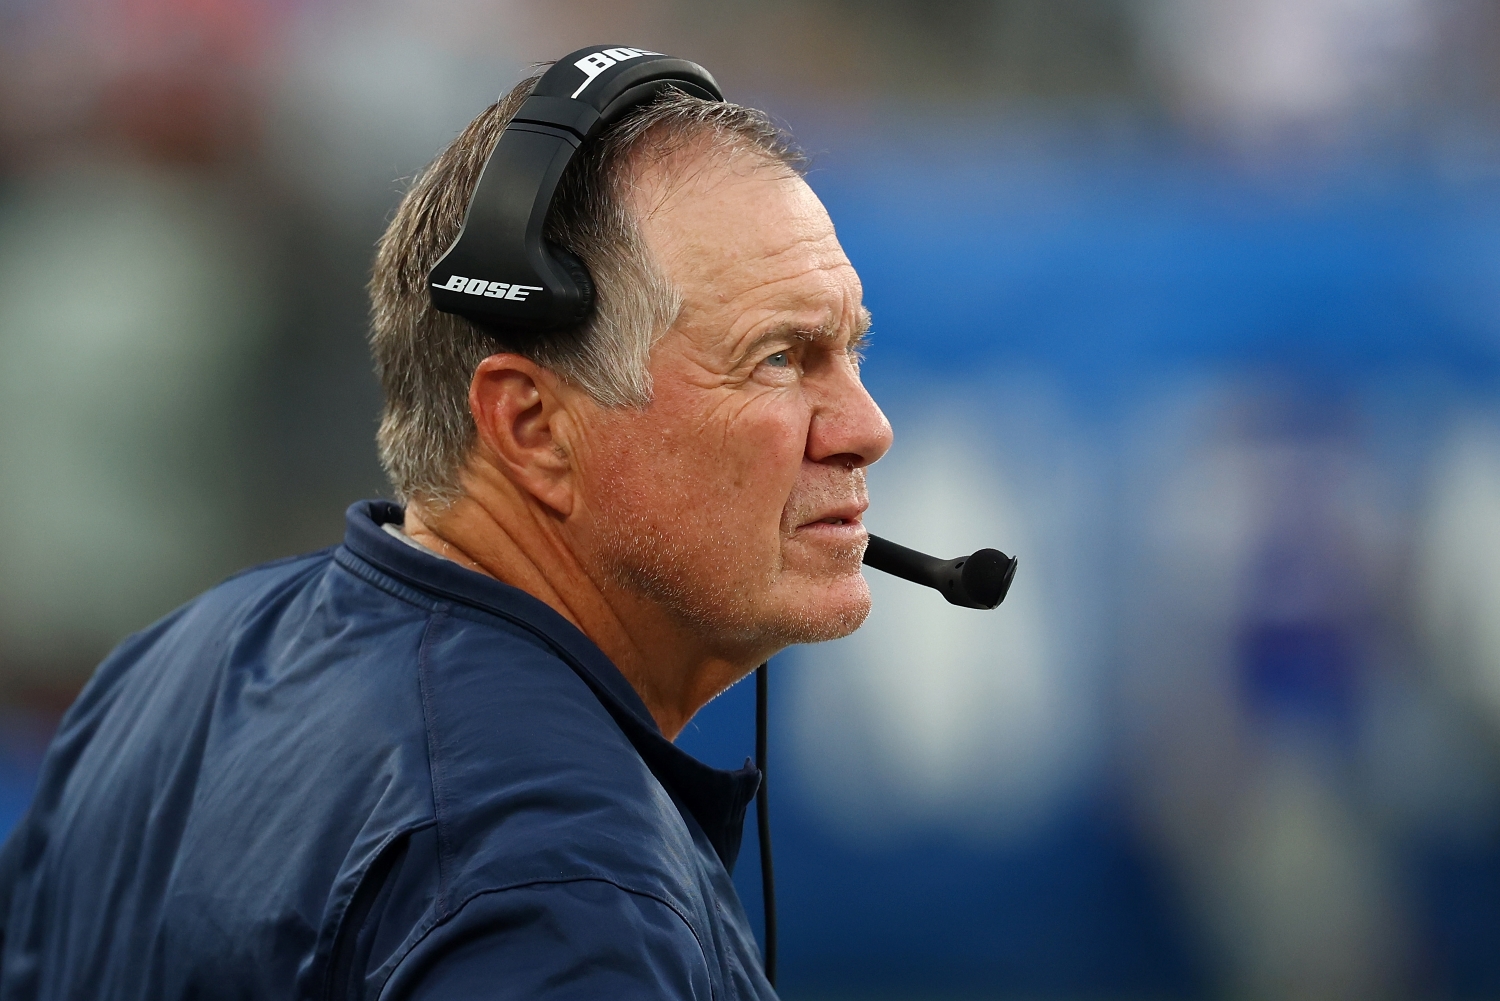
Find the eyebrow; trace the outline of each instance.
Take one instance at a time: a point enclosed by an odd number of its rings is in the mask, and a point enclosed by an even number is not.
[[[859,315],[849,341],[848,350],[857,352],[864,346],[870,332],[872,324],[872,314],[868,308],[862,305],[859,308]]]
[[[747,350],[746,354],[752,354],[765,344],[781,338],[787,338],[808,343],[831,340],[837,337],[836,328],[826,325],[812,328],[802,327],[791,324],[782,324],[768,330],[754,341]],[[872,319],[870,311],[862,304],[847,346],[849,351],[858,351],[862,346],[870,330]]]

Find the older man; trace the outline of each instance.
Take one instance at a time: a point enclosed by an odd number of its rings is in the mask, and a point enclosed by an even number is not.
[[[474,121],[414,184],[381,244],[373,280],[374,352],[387,396],[380,452],[405,508],[377,501],[354,505],[343,546],[252,570],[214,589],[118,648],[70,711],[46,762],[35,805],[0,857],[0,998],[690,998],[771,997],[730,876],[757,773],[711,770],[669,742],[706,702],[785,645],[843,636],[861,624],[870,603],[862,576],[864,469],[889,447],[890,428],[860,383],[857,347],[867,324],[859,282],[785,138],[756,111],[672,93],[616,122],[570,166],[547,222],[551,239],[581,256],[598,285],[598,307],[583,328],[567,336],[518,342],[431,308],[426,273],[454,237],[486,156],[535,81],[528,80]]]

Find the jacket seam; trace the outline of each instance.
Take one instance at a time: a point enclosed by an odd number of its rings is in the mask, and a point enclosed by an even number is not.
[[[341,548],[334,551],[333,561],[337,566],[373,587],[406,604],[430,612],[445,605],[442,601],[429,599],[421,590],[393,578],[367,563],[359,557]]]
[[[693,937],[708,977],[712,996],[717,996],[719,991],[712,974],[712,969],[702,938],[693,924],[674,903],[659,894],[632,888],[606,876],[594,875],[576,876],[548,877],[522,880],[514,883],[474,891],[449,913],[434,920],[410,944],[382,981],[376,995],[377,999],[383,995],[387,985],[398,969],[425,940],[443,925],[458,917],[467,906],[479,898],[534,886],[592,882],[609,885],[627,894],[655,901],[665,907],[680,921]]]
[[[437,724],[430,674],[429,651],[435,634],[444,619],[448,618],[446,608],[441,606],[428,617],[419,646],[417,669],[424,720],[424,728],[432,794],[437,847],[438,887],[436,910],[440,916],[448,913],[449,876],[451,871],[451,845],[449,841],[448,808],[442,755],[436,745],[438,741]]]

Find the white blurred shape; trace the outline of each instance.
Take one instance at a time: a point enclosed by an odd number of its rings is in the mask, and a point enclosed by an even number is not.
[[[1477,698],[1493,722],[1500,722],[1500,425],[1480,419],[1467,419],[1457,424],[1436,465],[1426,522],[1421,537],[1421,609],[1432,641],[1457,685]]]
[[[1133,650],[1121,687],[1124,731],[1144,828],[1182,880],[1188,902],[1223,952],[1226,996],[1360,1000],[1393,996],[1409,964],[1401,942],[1400,888],[1386,845],[1370,820],[1339,724],[1296,713],[1268,712],[1250,696],[1245,628],[1307,622],[1340,631],[1359,644],[1359,691],[1366,690],[1382,634],[1372,629],[1371,593],[1380,591],[1380,553],[1393,536],[1381,485],[1357,439],[1317,429],[1343,426],[1341,419],[1307,425],[1285,419],[1299,399],[1279,384],[1206,382],[1156,390],[1143,409],[1130,459],[1132,521],[1142,526],[1142,546],[1124,598],[1124,618]],[[1373,753],[1411,752],[1428,721],[1385,703],[1376,733],[1405,742]],[[1470,790],[1454,789],[1417,803],[1400,784],[1423,776],[1391,776],[1388,811],[1457,807]],[[1368,705],[1356,695],[1346,709],[1364,735]],[[1447,748],[1434,750],[1433,759],[1450,761]]]
[[[1426,0],[1156,0],[1148,4],[1150,37],[1182,101],[1203,113],[1253,127],[1321,120],[1347,113],[1397,82],[1432,39],[1432,5]]]
[[[989,545],[1021,556],[1015,587],[999,610],[981,611],[949,605],[937,592],[867,569],[874,605],[866,624],[848,639],[811,648],[796,673],[793,722],[800,769],[826,822],[852,836],[882,838],[910,828],[949,827],[985,838],[1023,827],[1040,816],[1078,774],[1089,737],[1081,693],[1062,656],[1057,617],[1049,615],[1049,548],[1011,485],[994,467],[994,448],[957,420],[902,434],[897,449],[871,471],[871,532],[936,555],[955,557]],[[1049,498],[1032,497],[1032,510],[1044,508]]]
[[[1383,851],[1368,825],[1335,794],[1315,755],[1294,747],[1274,747],[1260,763],[1252,784],[1239,800],[1220,879],[1226,884],[1218,902],[1233,941],[1239,992],[1248,997],[1359,999],[1389,996],[1402,962],[1393,879]]]
[[[233,211],[223,191],[191,179],[110,168],[76,170],[12,188],[0,209],[0,501],[9,529],[0,535],[0,647],[31,662],[49,663],[93,654],[180,602],[230,564],[237,549],[233,461],[225,435],[233,426],[236,383],[265,312],[265,291],[248,222]]]

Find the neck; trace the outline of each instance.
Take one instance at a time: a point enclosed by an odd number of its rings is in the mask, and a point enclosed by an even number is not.
[[[728,655],[712,650],[665,610],[585,567],[568,541],[562,520],[534,503],[525,503],[522,497],[472,490],[448,507],[434,508],[412,503],[406,509],[404,530],[411,538],[437,553],[535,596],[566,618],[598,646],[636,690],[664,736],[672,740],[704,704],[755,667],[757,657]]]

